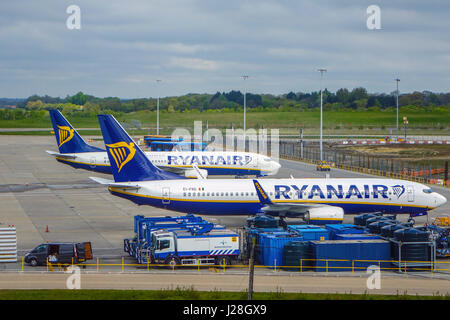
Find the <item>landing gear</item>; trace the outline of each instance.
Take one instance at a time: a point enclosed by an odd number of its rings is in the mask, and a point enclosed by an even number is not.
[[[409,219],[408,218],[408,223],[412,223],[414,225],[415,222],[414,217],[424,216],[426,215],[428,220],[428,214],[425,210],[425,212],[415,213],[411,213]]]
[[[287,228],[287,224],[285,220],[285,216],[283,215],[279,215],[279,226],[280,226],[284,229],[286,230]]]

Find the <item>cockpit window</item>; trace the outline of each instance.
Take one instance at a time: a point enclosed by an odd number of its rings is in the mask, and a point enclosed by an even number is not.
[[[433,193],[433,190],[430,188],[426,189],[423,189],[423,192],[428,194]]]

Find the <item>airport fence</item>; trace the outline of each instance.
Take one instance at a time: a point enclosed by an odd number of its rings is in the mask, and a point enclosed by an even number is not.
[[[272,265],[265,265],[255,264],[253,268],[269,270],[273,272],[285,271],[298,272],[321,272],[326,274],[332,272],[344,272],[346,273],[365,272],[369,266],[374,267],[378,267],[380,271],[387,271],[405,274],[409,272],[426,272],[432,275],[436,273],[443,273],[450,276],[450,261],[433,261],[369,260],[327,259],[299,259],[297,265],[283,265],[281,261],[280,264],[275,258]],[[250,271],[251,266],[250,263],[225,264],[205,265],[199,264],[181,265],[173,263],[167,264],[156,264],[148,263],[144,264],[132,263],[126,263],[124,258],[118,263],[101,263],[99,257],[92,263],[84,263],[60,264],[47,262],[45,272],[64,272],[68,266],[73,265],[91,271],[101,272],[104,271],[110,272],[112,270],[120,272],[125,272],[135,271],[151,271],[164,269],[173,271],[185,269],[183,270],[199,271],[207,269],[213,272],[226,272],[227,270]],[[29,268],[25,269],[25,261],[22,259],[19,271],[26,272],[31,270]]]
[[[396,179],[402,179],[425,184],[438,185],[446,187],[450,187],[450,180],[448,180],[448,161],[442,164],[431,164],[427,167],[401,160],[389,159],[362,154],[356,155],[335,150],[330,151],[328,150],[323,150],[323,159],[329,162],[332,167],[355,172],[374,175]],[[316,147],[303,147],[300,142],[286,141],[280,141],[279,153],[280,158],[305,162],[317,165],[320,163],[320,150]],[[440,167],[432,167],[437,165]]]

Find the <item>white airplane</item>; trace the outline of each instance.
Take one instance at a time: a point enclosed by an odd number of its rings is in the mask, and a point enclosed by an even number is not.
[[[269,157],[260,154],[243,152],[195,151],[166,151],[162,152],[154,151],[144,153],[146,157],[156,166],[161,169],[179,174],[189,178],[205,178],[209,175],[226,175],[241,176],[250,175],[263,176],[276,174],[281,166],[280,164]],[[105,150],[88,145],[58,110],[49,110],[49,111],[59,150],[59,152],[47,151],[46,152],[56,157],[57,161],[67,164],[75,168],[80,168],[98,172],[111,174],[110,160]],[[119,150],[114,155],[115,160],[123,156]]]
[[[329,179],[238,179],[188,180],[175,174],[162,171],[153,165],[120,125],[111,115],[98,115],[99,121],[112,166],[114,181],[92,177],[94,181],[108,186],[112,194],[132,201],[139,205],[147,205],[190,214],[245,215],[264,214],[291,217],[303,217],[306,221],[317,224],[332,223],[341,223],[345,213],[378,212],[400,214],[421,215],[446,203],[446,198],[422,184],[401,180],[369,178],[359,179]],[[120,161],[113,156],[120,147],[125,155]]]

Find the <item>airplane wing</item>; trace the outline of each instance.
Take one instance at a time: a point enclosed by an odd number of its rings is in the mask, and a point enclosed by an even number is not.
[[[302,214],[306,213],[309,209],[314,208],[323,207],[327,207],[327,205],[310,203],[305,204],[301,203],[273,203],[270,199],[268,195],[257,180],[253,180],[254,185],[258,196],[260,201],[264,206],[260,209],[264,212],[278,212],[295,213]]]
[[[200,179],[206,179],[207,176],[204,174],[203,173],[198,167],[197,165],[192,165],[197,174],[197,178]],[[204,169],[203,171],[205,171]]]
[[[137,189],[142,188],[138,185],[133,185],[129,184],[117,183],[112,180],[105,179],[97,177],[90,177],[90,179],[98,183],[103,185],[107,185],[109,187],[113,187],[123,189]]]
[[[199,169],[197,165],[194,164],[190,167],[181,167],[161,166],[157,166],[159,169],[170,172],[180,175],[186,176],[186,173],[192,174],[194,170],[197,179],[206,179],[207,177],[207,171],[205,170]]]
[[[160,165],[154,165],[157,167],[162,170],[170,172],[181,175],[184,175],[184,172],[187,170],[193,169],[190,167],[175,167]]]
[[[71,154],[63,154],[56,152],[46,150],[47,153],[56,157],[59,157],[69,159],[75,159],[76,157],[75,155]]]

